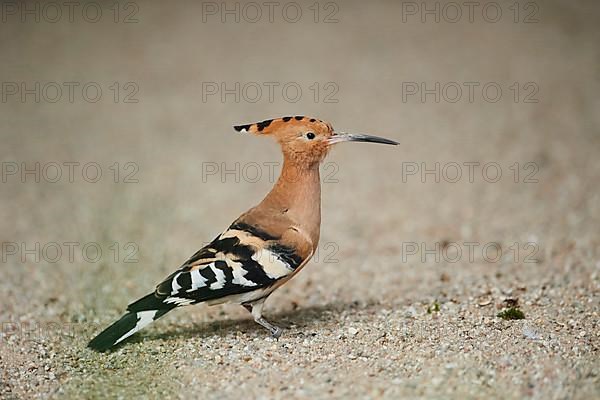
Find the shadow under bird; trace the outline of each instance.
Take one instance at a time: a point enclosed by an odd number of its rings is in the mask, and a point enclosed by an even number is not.
[[[122,317],[89,342],[88,347],[100,351],[105,351],[118,344],[175,308],[205,302],[210,305],[229,302],[241,304],[251,313],[255,321],[267,329],[277,339],[283,331],[262,317],[263,304],[271,293],[289,280],[304,267],[316,251],[320,235],[321,209],[321,193],[319,167],[333,145],[342,142],[364,142],[397,145],[396,141],[369,135],[334,132],[331,124],[314,118],[295,116],[262,121],[258,123],[236,126],[235,131],[263,136],[272,136],[279,142],[284,158],[282,172],[273,188],[260,203],[243,214],[209,244],[194,254],[178,269],[157,286],[154,292],[130,304]]]

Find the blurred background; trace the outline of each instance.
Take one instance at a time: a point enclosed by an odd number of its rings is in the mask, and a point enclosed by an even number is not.
[[[0,27],[1,83],[0,123],[2,280],[0,284],[2,333],[0,392],[8,398],[57,395],[89,397],[144,394],[179,397],[189,389],[208,397],[248,395],[274,397],[336,396],[351,397],[435,396],[598,397],[598,334],[600,179],[600,68],[600,6],[596,1],[482,1],[473,6],[458,2],[345,1],[323,2],[74,2],[70,5],[44,1],[3,2]],[[90,337],[120,314],[128,303],[143,295],[269,191],[282,161],[274,141],[234,133],[232,125],[289,115],[306,115],[331,122],[337,130],[383,136],[401,142],[398,148],[361,144],[338,145],[323,166],[323,221],[319,251],[315,261],[267,302],[266,313],[288,328],[288,346],[320,349],[281,356],[281,344],[268,343],[239,306],[198,307],[170,315],[146,330],[138,341],[112,355],[100,356],[83,349]],[[472,344],[471,353],[491,356],[454,359],[465,349],[415,341],[415,324],[423,327],[424,338],[444,327],[443,340],[465,341],[461,333],[489,325],[511,334],[497,340],[526,340],[523,330],[532,329],[551,344],[494,356],[503,346]],[[516,327],[495,317],[507,299],[519,298],[527,319]],[[383,308],[387,328],[410,329],[381,343],[375,325]],[[277,363],[253,364],[270,345],[281,358]],[[320,348],[301,336],[324,329]],[[351,319],[359,335],[351,343],[342,315]],[[363,345],[366,359],[346,355]],[[332,374],[330,381],[308,372],[312,369]],[[231,375],[240,376],[239,387],[231,387]]]

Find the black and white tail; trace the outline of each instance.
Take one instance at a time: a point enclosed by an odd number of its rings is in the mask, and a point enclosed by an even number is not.
[[[88,347],[95,350],[103,352],[118,344],[124,340],[167,313],[178,305],[165,303],[153,293],[144,297],[129,305],[126,313],[117,321],[111,325],[89,342]]]

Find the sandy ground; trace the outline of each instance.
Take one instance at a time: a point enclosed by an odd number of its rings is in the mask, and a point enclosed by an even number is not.
[[[358,2],[321,3],[317,24],[309,4],[302,3],[302,19],[291,24],[276,10],[272,24],[265,13],[258,22],[221,20],[219,15],[203,14],[201,3],[135,3],[138,9],[122,4],[115,24],[113,10],[106,8],[99,23],[87,22],[80,14],[51,23],[49,8],[38,23],[9,14],[0,26],[0,74],[3,86],[0,120],[2,279],[0,285],[0,397],[5,398],[414,398],[483,398],[600,399],[600,235],[600,98],[600,7],[596,1],[544,1],[521,5],[516,24],[509,2],[498,2],[504,13],[496,24],[484,20],[480,9],[470,24],[466,11],[459,22],[420,20],[420,15],[404,14],[402,2]],[[271,141],[234,134],[231,125],[298,113],[330,120],[337,129],[383,135],[401,141],[400,148],[347,144],[335,150],[323,167],[323,223],[318,258],[266,302],[265,314],[286,329],[280,340],[275,342],[238,306],[197,307],[174,311],[110,354],[98,354],[84,348],[89,339],[121,314],[127,304],[145,293],[246,209],[258,202],[272,185],[268,163],[281,161],[277,147]],[[104,95],[94,103],[77,88],[72,103],[65,92],[57,102],[50,82],[99,85]],[[430,89],[440,82],[439,98],[406,92],[424,81]],[[231,88],[240,82],[239,102],[231,95],[209,94],[223,82]],[[510,306],[520,309],[526,318],[506,321],[496,315]],[[486,85],[503,90],[497,102],[480,90]],[[21,92],[21,84],[34,91],[39,81],[39,99]],[[267,82],[277,83],[273,101],[268,100]],[[22,172],[39,162],[39,178]],[[478,82],[471,102],[465,82]],[[438,164],[440,178],[421,172]],[[463,89],[463,96],[454,103],[456,84]],[[295,102],[292,90],[299,86],[303,95]],[[78,163],[70,180],[67,162]],[[532,12],[538,23],[523,23]],[[123,23],[132,12],[137,23]],[[256,84],[265,90],[256,100]],[[286,98],[279,89],[292,87]]]

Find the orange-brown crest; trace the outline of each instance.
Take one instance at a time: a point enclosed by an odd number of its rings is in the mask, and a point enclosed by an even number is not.
[[[242,133],[247,132],[258,135],[274,136],[280,144],[285,157],[300,166],[310,166],[320,162],[324,159],[328,152],[330,147],[328,140],[333,134],[333,128],[330,124],[319,119],[301,116],[296,116],[292,117],[286,117],[262,121],[257,123],[234,126],[235,130]]]

